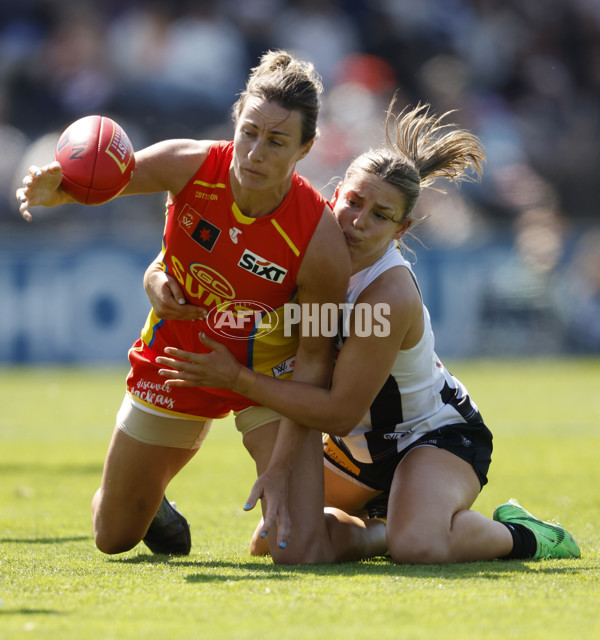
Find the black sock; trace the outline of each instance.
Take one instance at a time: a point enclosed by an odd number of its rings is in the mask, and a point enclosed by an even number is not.
[[[537,550],[537,542],[534,533],[528,528],[522,524],[501,522],[510,530],[513,540],[513,547],[510,553],[500,558],[505,560],[518,559],[533,558]]]

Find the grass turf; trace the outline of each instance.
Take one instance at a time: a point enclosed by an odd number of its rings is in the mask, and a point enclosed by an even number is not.
[[[597,458],[600,444],[600,360],[495,361],[456,362],[451,368],[466,384],[496,437],[490,480],[474,507],[489,516],[497,505],[515,495],[532,512],[546,519],[559,518],[577,538],[584,556],[579,560],[489,562],[447,566],[399,566],[382,559],[344,565],[276,567],[267,559],[251,558],[246,549],[257,515],[241,510],[254,478],[253,466],[230,420],[216,424],[199,454],[173,482],[168,493],[192,523],[193,550],[186,559],[151,555],[143,545],[121,556],[105,557],[94,548],[90,522],[90,499],[100,480],[103,459],[123,390],[123,371],[56,368],[0,369],[1,407],[0,434],[0,640],[25,637],[127,639],[148,636],[167,638],[367,638],[528,638],[570,638],[584,640],[600,637],[600,544]]]

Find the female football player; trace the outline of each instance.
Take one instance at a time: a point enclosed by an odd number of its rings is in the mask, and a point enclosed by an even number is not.
[[[329,383],[333,361],[333,340],[319,335],[288,337],[281,331],[264,337],[253,304],[271,309],[275,317],[292,298],[301,304],[342,303],[349,276],[349,258],[342,234],[325,199],[295,172],[296,163],[309,152],[316,136],[321,83],[312,66],[282,52],[268,52],[254,70],[234,109],[234,141],[165,140],[136,153],[136,169],[123,195],[168,191],[168,207],[160,267],[180,285],[180,296],[199,310],[184,320],[171,320],[151,312],[140,336],[129,352],[130,368],[126,392],[106,458],[101,485],[92,501],[95,542],[100,551],[113,554],[130,549],[143,539],[154,552],[188,554],[191,546],[188,523],[163,496],[170,481],[194,456],[208,432],[212,420],[236,412],[236,423],[260,474],[265,472],[273,451],[295,471],[285,475],[285,482],[270,484],[262,495],[265,510],[272,500],[278,531],[274,527],[270,547],[275,562],[318,562],[372,555],[369,527],[358,519],[337,525],[336,519],[323,520],[323,479],[320,434],[296,424],[267,409],[230,390],[172,387],[159,373],[157,359],[169,345],[189,351],[210,351],[199,340],[197,318],[216,309],[229,309],[239,320],[227,344],[243,366],[267,373],[277,370],[284,377],[292,378],[319,386]],[[53,206],[74,201],[61,187],[61,168],[56,162],[42,167],[32,167],[17,192],[22,217],[31,220],[31,206]],[[294,546],[284,552],[291,527],[294,532]]]

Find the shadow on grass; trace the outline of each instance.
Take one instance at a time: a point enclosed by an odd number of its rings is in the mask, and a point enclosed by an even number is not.
[[[103,468],[103,463],[89,463],[89,464],[41,462],[37,461],[33,462],[13,463],[3,464],[0,468],[0,475],[12,475],[25,473],[29,475],[46,475],[50,474],[69,475],[96,475],[101,476]]]
[[[9,608],[0,607],[0,615],[65,615],[65,612],[51,609],[18,608],[13,609]]]
[[[73,536],[71,537],[25,538],[1,538],[0,543],[30,544],[54,544],[76,542],[85,541],[89,541],[93,539],[91,536]]]
[[[194,584],[252,580],[285,580],[303,575],[318,576],[368,576],[416,578],[439,578],[451,580],[480,579],[489,580],[498,580],[516,572],[547,575],[558,574],[566,575],[584,573],[590,569],[586,566],[578,566],[578,560],[570,561],[568,566],[550,566],[545,562],[530,561],[526,562],[517,560],[507,561],[498,560],[459,564],[417,565],[399,565],[386,558],[380,558],[350,563],[311,565],[275,565],[267,561],[250,560],[246,562],[223,561],[219,560],[197,561],[164,555],[143,554],[134,557],[124,558],[110,558],[109,561],[132,565],[145,563],[166,565],[172,564],[173,568],[189,567],[197,570],[184,578],[189,583]]]
[[[182,565],[180,561],[180,556],[172,556],[164,554],[152,554],[148,553],[129,557],[113,556],[107,556],[106,561],[110,563],[115,563],[135,565],[140,564],[166,565],[171,564],[178,567]],[[196,564],[186,560],[183,563],[184,566],[188,565],[191,566]]]
[[[186,581],[190,583],[202,583],[267,579],[271,580],[288,579],[303,575],[352,577],[353,576],[396,577],[423,579],[439,578],[449,580],[500,580],[516,572],[527,574],[575,574],[587,571],[585,567],[570,566],[566,567],[548,567],[541,563],[533,565],[517,561],[493,561],[482,563],[423,565],[397,565],[390,560],[379,559],[375,560],[353,563],[314,565],[268,565],[250,562],[246,563],[235,563],[215,561],[195,563],[195,568],[203,570],[186,576]]]

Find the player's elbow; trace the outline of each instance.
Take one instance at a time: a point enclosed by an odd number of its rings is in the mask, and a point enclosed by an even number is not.
[[[342,411],[326,420],[322,426],[321,430],[331,435],[343,437],[348,435],[360,421],[361,415],[351,411]]]
[[[303,415],[303,419],[298,419],[303,425],[311,429],[320,431],[328,434],[342,437],[348,435],[360,422],[365,413],[364,409],[356,403],[350,403],[347,399],[337,398],[330,398],[327,403],[316,403]]]
[[[348,424],[333,425],[326,430],[329,435],[333,435],[341,437],[347,436],[352,430],[353,426],[349,426]]]

